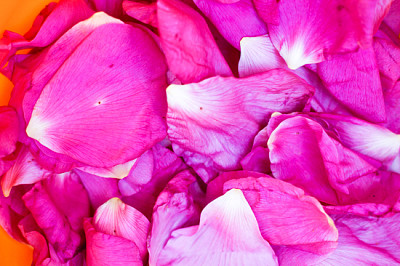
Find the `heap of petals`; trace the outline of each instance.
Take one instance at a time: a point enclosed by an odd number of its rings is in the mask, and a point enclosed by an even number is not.
[[[8,106],[0,106],[0,225],[15,239],[33,247],[33,265],[227,265],[400,265],[400,0],[157,0],[62,0],[50,4],[39,14],[30,31],[23,36],[6,30],[0,42],[0,72],[12,81],[14,86]]]

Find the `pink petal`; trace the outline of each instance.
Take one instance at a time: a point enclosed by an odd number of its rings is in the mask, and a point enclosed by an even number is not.
[[[124,11],[131,17],[145,24],[148,24],[154,27],[158,27],[157,14],[157,3],[155,2],[150,3],[144,2],[137,2],[128,0],[124,0],[122,4]]]
[[[324,211],[321,205],[315,198],[305,195],[303,190],[296,187],[288,183],[265,176],[256,178],[244,176],[244,178],[227,181],[224,185],[224,192],[236,187],[242,190],[257,219],[262,235],[268,242],[274,245],[304,245],[307,249],[311,249],[316,253],[327,253],[334,249],[338,236],[337,230],[332,220]],[[290,234],[284,233],[289,231]]]
[[[112,167],[104,168],[100,168],[88,166],[77,167],[76,169],[78,169],[84,172],[101,177],[110,178],[122,179],[129,175],[129,174],[137,159],[135,159],[125,163],[116,165]]]
[[[114,17],[118,17],[122,16],[122,1],[124,0],[91,0],[87,1],[90,2],[96,11],[103,11],[110,15]]]
[[[208,79],[196,84],[180,85],[170,85],[167,90],[167,96],[169,109],[167,114],[168,134],[174,150],[177,155],[182,156],[187,164],[192,167],[206,183],[217,175],[218,171],[238,169],[240,161],[250,150],[253,138],[266,122],[271,114],[275,111],[288,112],[302,109],[313,92],[312,88],[302,80],[293,74],[281,69],[276,69],[261,74],[239,79],[230,77],[228,78],[216,77]]]
[[[204,15],[208,17],[222,35],[231,45],[240,50],[240,42],[243,37],[251,37],[267,34],[267,28],[263,21],[258,16],[254,8],[252,0],[242,0],[231,3],[222,3],[217,0],[194,0],[194,2]]]
[[[342,203],[354,200],[351,190],[353,185],[361,179],[368,179],[375,174],[376,168],[365,161],[350,150],[344,147],[334,139],[330,138],[319,124],[307,118],[296,116],[298,117],[289,118],[280,123],[271,134],[268,142],[268,146],[270,150],[271,169],[274,177],[291,183],[303,189],[321,201],[331,204],[335,204]],[[284,119],[277,116],[274,120]]]
[[[384,23],[389,27],[397,38],[398,40],[400,33],[400,1],[398,0],[394,0],[392,3],[388,13],[384,19]]]
[[[7,171],[1,179],[1,185],[4,195],[8,197],[12,188],[15,186],[23,184],[33,184],[50,176],[52,173],[44,169],[37,163],[31,153],[27,147],[22,147],[15,162],[11,168]]]
[[[187,170],[176,175],[167,185],[163,191],[159,196],[155,205],[152,220],[152,227],[148,245],[149,255],[149,261],[150,265],[157,265],[158,259],[159,256],[171,235],[173,231],[180,228],[197,224],[200,217],[200,208],[196,202],[197,196],[195,192],[200,190],[196,181],[196,178]]]
[[[356,52],[333,56],[330,60],[323,62],[317,65],[317,72],[325,86],[336,99],[352,112],[362,118],[374,122],[383,122],[386,118],[384,102],[377,64],[375,58],[374,49],[371,47],[367,49],[361,49]]]
[[[35,105],[26,130],[28,135],[52,151],[69,156],[74,159],[95,167],[109,167],[126,162],[135,158],[156,143],[165,137],[165,126],[163,116],[166,106],[164,101],[165,97],[164,89],[166,85],[165,75],[166,71],[163,56],[151,37],[146,33],[138,28],[115,22],[96,27],[79,45],[64,46],[57,53],[69,56],[62,60],[62,65],[50,80],[46,84]],[[112,19],[103,14],[98,13],[89,20],[81,24],[77,24],[71,31],[72,38],[78,36],[73,33],[88,24]],[[41,63],[45,70],[54,59]],[[85,90],[81,90],[82,84],[91,84]],[[58,40],[58,46],[69,39]],[[77,64],[77,60],[81,62],[92,62],[88,64]],[[107,57],[99,57],[98,54],[107,54]],[[134,132],[134,134],[124,134],[120,132]],[[130,90],[126,90],[122,88],[135,88]]]
[[[107,265],[111,266],[112,265],[122,266],[127,265],[139,266],[143,265],[139,250],[135,243],[129,240],[120,237],[97,232],[91,223],[91,219],[86,219],[84,222],[85,233],[86,237],[86,260],[88,266]]]
[[[258,228],[258,224],[250,207],[240,190],[233,189],[206,206],[202,212],[199,226],[195,226],[177,230],[173,232],[171,238],[160,255],[159,262],[162,265],[168,264],[179,265],[279,265],[273,251],[268,242],[263,239]]]
[[[96,230],[105,234],[122,237],[135,243],[139,250],[142,258],[143,259],[147,253],[146,244],[147,235],[150,224],[146,217],[141,213],[132,207],[124,203],[118,198],[112,198],[98,208],[93,218],[93,225]]]
[[[16,149],[16,145],[18,137],[18,118],[16,113],[13,108],[6,106],[0,106],[0,158],[10,154]]]
[[[400,125],[398,122],[400,119],[400,111],[399,113],[400,107],[400,81],[398,81],[391,90],[388,90],[385,94],[385,99],[387,118],[386,127],[395,133],[400,134]]]
[[[353,117],[333,115],[323,114],[317,114],[316,118],[320,119],[332,129],[340,140],[343,145],[355,151],[382,162],[389,171],[400,173],[400,137],[391,131],[381,126],[364,121]]]
[[[306,64],[316,63],[324,61],[327,55],[342,52],[356,50],[359,46],[364,47],[371,45],[374,23],[374,12],[369,11],[374,9],[376,1],[338,0],[331,1],[293,0],[287,1],[279,2],[279,13],[278,17],[279,21],[277,25],[273,24],[268,25],[269,32],[273,43],[287,63],[290,69],[295,69]]]
[[[179,80],[184,83],[196,82],[215,75],[231,76],[232,72],[221,53],[205,21],[200,14],[185,4],[177,0],[161,0],[157,2],[157,12],[159,29],[162,45],[169,67]]]
[[[258,146],[258,147],[253,148],[251,152],[244,157],[240,162],[241,166],[242,166],[243,170],[252,171],[263,173],[269,173],[270,171],[269,151],[268,148],[266,148]]]

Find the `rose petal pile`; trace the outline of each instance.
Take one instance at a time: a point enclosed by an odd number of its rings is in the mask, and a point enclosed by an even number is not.
[[[161,0],[155,1],[123,0],[62,0],[57,4],[50,4],[40,13],[29,32],[23,36],[8,31],[0,41],[0,69],[15,85],[8,106],[0,106],[0,225],[14,238],[33,247],[33,265],[327,265],[400,265],[400,0],[393,0]],[[17,52],[29,48],[27,55]]]

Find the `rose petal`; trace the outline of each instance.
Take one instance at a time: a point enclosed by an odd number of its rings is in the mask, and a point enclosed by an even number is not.
[[[13,108],[6,106],[0,106],[0,158],[10,154],[16,149],[16,145],[18,137],[18,118],[16,113]]]
[[[138,2],[128,0],[124,0],[122,4],[123,8],[124,11],[131,17],[143,23],[148,24],[154,27],[158,27],[157,14],[157,3],[155,2],[150,3]]]
[[[232,189],[206,206],[202,212],[200,220],[200,225],[177,230],[173,232],[171,238],[164,249],[161,253],[159,259],[159,264],[190,265],[243,265],[247,264],[252,265],[279,265],[272,249],[266,241],[261,236],[256,219],[248,204],[240,190]]]
[[[221,53],[205,21],[200,14],[182,2],[175,0],[161,0],[157,2],[157,12],[159,29],[162,46],[170,69],[182,83],[196,82],[214,75],[231,76],[232,72]]]
[[[313,92],[312,88],[302,80],[293,74],[281,69],[277,69],[260,74],[240,79],[216,77],[208,79],[196,84],[180,85],[170,85],[167,90],[167,96],[169,109],[167,114],[168,132],[175,153],[183,157],[186,163],[192,167],[206,183],[217,175],[220,170],[231,170],[239,168],[240,161],[250,150],[253,138],[266,122],[271,114],[275,111],[289,112],[302,109]]]

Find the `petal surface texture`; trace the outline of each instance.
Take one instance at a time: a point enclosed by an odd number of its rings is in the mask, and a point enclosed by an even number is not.
[[[165,248],[160,255],[160,264],[187,265],[279,265],[273,251],[268,242],[263,239],[258,228],[258,224],[250,207],[240,190],[233,189],[210,203],[203,209],[200,220],[200,225],[177,230],[172,233],[172,237],[168,242]]]

